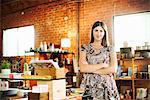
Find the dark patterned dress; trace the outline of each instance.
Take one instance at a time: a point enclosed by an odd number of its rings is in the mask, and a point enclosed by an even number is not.
[[[93,100],[120,100],[120,99],[116,85],[114,78],[113,80],[113,76],[112,74],[102,75],[91,73],[85,73],[84,72],[83,77],[80,87],[81,85],[81,88],[85,89],[85,91],[89,91],[86,93],[90,95],[95,99]],[[114,50],[110,46],[98,49],[94,49],[91,44],[87,45],[82,45],[81,50],[81,51],[85,51],[86,53],[86,59],[89,65],[90,64],[97,64],[104,63],[109,64],[110,60],[110,53]]]

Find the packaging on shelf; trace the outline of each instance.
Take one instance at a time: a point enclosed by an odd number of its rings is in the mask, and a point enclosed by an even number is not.
[[[48,85],[39,85],[37,86],[33,86],[32,89],[32,93],[41,93],[48,92]]]
[[[9,86],[8,81],[0,81],[0,91],[8,90]]]
[[[136,95],[137,93],[136,98],[137,99],[145,99],[143,98],[147,97],[147,88],[137,88],[136,91]]]
[[[47,52],[47,46],[46,42],[44,42],[43,49],[43,51]]]
[[[44,48],[43,43],[44,42],[40,42],[40,48],[42,52]]]

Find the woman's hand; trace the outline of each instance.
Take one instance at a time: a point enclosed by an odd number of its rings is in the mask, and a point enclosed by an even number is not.
[[[94,73],[99,74],[100,74],[100,70],[104,69],[109,67],[109,64],[103,63],[100,65],[103,66],[103,67],[95,71]]]

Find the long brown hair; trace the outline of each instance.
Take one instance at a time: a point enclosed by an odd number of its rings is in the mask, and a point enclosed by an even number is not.
[[[108,33],[106,24],[103,22],[97,21],[93,24],[91,32],[91,39],[90,43],[93,43],[94,41],[93,31],[95,27],[100,26],[102,27],[104,31],[104,35],[102,39],[101,45],[105,47],[107,47],[109,45],[108,38],[108,34],[106,33]]]

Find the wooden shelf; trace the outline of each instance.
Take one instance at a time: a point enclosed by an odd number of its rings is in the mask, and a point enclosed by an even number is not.
[[[150,58],[140,57],[132,57],[134,58],[124,59],[119,59],[120,62],[123,70],[124,72],[128,72],[128,68],[131,67],[132,67],[132,76],[131,78],[127,77],[123,77],[115,78],[116,82],[117,82],[119,87],[123,86],[124,82],[126,86],[126,82],[123,81],[127,81],[131,82],[130,84],[132,91],[132,96],[133,100],[135,100],[136,96],[135,97],[136,93],[136,85],[134,84],[138,83],[138,87],[142,87],[149,88],[148,82],[149,84],[150,79],[141,79],[135,78],[135,75],[133,69],[134,71],[136,66],[138,72],[140,72],[142,69],[143,65],[149,65],[150,63]],[[136,50],[136,52],[141,52],[150,51],[150,50]],[[122,94],[122,91],[121,92]]]
[[[131,58],[119,59],[118,60],[128,61],[132,61],[132,59],[137,60],[150,60],[150,58],[138,57],[133,57],[135,58]]]
[[[135,52],[143,52],[147,51],[150,52],[150,49],[146,49],[148,50],[135,50]]]
[[[72,85],[66,85],[66,88],[72,88]]]
[[[129,80],[142,81],[150,81],[150,79],[138,79],[134,78],[136,79],[132,78],[113,78],[116,80]]]
[[[136,81],[150,81],[150,79],[133,79]]]
[[[14,80],[21,80],[19,81],[24,80],[30,80],[43,81],[47,81],[58,80],[65,79],[67,78],[62,78],[50,79],[46,79],[42,78],[44,79],[38,78],[0,78],[1,79]]]
[[[3,91],[8,91],[13,90],[25,92],[32,92],[32,90],[28,90],[16,88],[9,88],[6,90],[0,90]]]
[[[133,80],[133,78],[113,78],[116,80]]]
[[[55,52],[47,51],[25,51],[25,53],[32,53],[30,52],[37,53],[49,53],[62,54],[75,54],[72,52],[63,52],[53,51]]]

